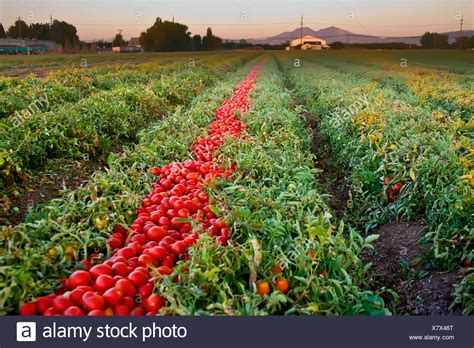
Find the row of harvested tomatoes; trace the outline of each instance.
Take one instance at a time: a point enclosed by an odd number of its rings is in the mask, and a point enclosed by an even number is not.
[[[107,242],[112,250],[112,256],[102,263],[94,265],[88,260],[81,262],[86,269],[73,272],[63,283],[63,287],[55,293],[23,304],[20,308],[20,315],[88,315],[92,316],[111,315],[156,315],[165,304],[164,298],[154,292],[157,280],[160,276],[172,274],[175,263],[188,257],[185,251],[196,243],[200,234],[206,232],[216,237],[216,242],[222,245],[227,245],[230,231],[225,221],[217,216],[210,210],[208,197],[202,186],[217,177],[229,177],[236,166],[224,169],[215,153],[223,142],[226,136],[239,137],[246,126],[236,117],[235,109],[239,109],[241,113],[246,112],[248,105],[247,95],[253,88],[257,70],[255,68],[238,87],[231,99],[225,101],[217,111],[215,120],[210,126],[209,136],[198,139],[192,149],[195,160],[189,160],[182,163],[172,163],[159,168],[152,168],[151,172],[159,177],[158,181],[152,184],[152,191],[147,198],[143,199],[137,213],[137,217],[130,227],[130,232],[118,225],[113,228],[113,233]]]

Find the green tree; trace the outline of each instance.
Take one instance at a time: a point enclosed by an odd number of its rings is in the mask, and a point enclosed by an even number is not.
[[[436,33],[436,32],[431,33],[429,32],[425,32],[427,33],[423,34],[420,40],[421,45],[425,48],[445,48],[449,47],[449,40],[448,35]]]
[[[62,45],[64,49],[68,52],[75,52],[79,50],[80,43],[79,38],[77,35],[77,29],[72,25],[64,21],[54,20],[49,33],[49,39],[57,43]]]
[[[457,37],[454,44],[453,43],[454,48],[466,49],[473,48],[473,44],[472,46],[474,36],[469,37],[465,36],[461,36],[463,37]]]
[[[162,21],[161,18],[157,18],[153,26],[147,29],[146,32],[142,32],[140,38],[140,45],[147,51],[185,51],[189,49],[191,41],[190,34],[186,25],[178,23],[166,21]]]
[[[191,40],[191,50],[194,51],[201,51],[202,49],[202,39],[200,35],[194,35]]]
[[[30,29],[26,22],[22,20],[18,20],[7,30],[7,35],[12,38],[29,38],[31,33],[30,34]]]
[[[208,28],[205,36],[203,37],[202,42],[202,46],[203,50],[208,51],[210,51],[222,49],[222,39],[218,37],[213,35],[212,30],[211,28]]]
[[[117,33],[112,43],[114,47],[121,47],[126,45],[126,42],[123,37],[121,33]]]
[[[1,22],[0,24],[0,38],[6,38],[7,36],[3,26]]]

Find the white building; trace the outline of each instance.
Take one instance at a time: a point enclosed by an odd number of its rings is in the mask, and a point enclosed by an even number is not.
[[[304,36],[301,38],[295,39],[290,42],[290,46],[286,47],[286,50],[315,50],[330,49],[330,47],[325,40],[316,37],[310,36]]]

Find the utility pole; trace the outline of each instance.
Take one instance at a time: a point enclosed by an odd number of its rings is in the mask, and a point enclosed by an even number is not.
[[[172,21],[174,24],[174,13],[172,16]]]
[[[21,18],[19,15],[18,20],[19,35],[20,41],[22,37],[21,28]]]
[[[300,30],[300,40],[301,48],[302,50],[303,42],[303,15],[301,15]]]
[[[53,18],[51,13],[50,15],[50,24],[52,27],[53,23]]]
[[[460,25],[460,41],[459,45],[461,50],[463,49],[463,17],[461,14]]]

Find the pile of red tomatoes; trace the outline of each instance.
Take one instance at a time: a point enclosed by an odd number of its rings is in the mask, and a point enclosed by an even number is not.
[[[94,265],[89,260],[82,261],[86,269],[73,272],[64,282],[63,287],[55,293],[23,304],[20,309],[20,315],[69,315],[73,316],[84,315],[96,316],[107,315],[156,315],[161,307],[165,305],[165,301],[159,294],[153,293],[158,276],[172,274],[175,263],[180,259],[187,259],[186,250],[198,241],[200,233],[210,233],[220,245],[227,245],[230,231],[225,221],[218,217],[210,210],[208,197],[202,187],[215,178],[228,178],[236,167],[224,168],[216,152],[227,136],[239,137],[245,129],[245,124],[236,117],[236,110],[243,114],[249,109],[248,95],[254,86],[259,67],[257,66],[237,88],[233,96],[224,102],[216,112],[216,117],[207,136],[198,139],[192,147],[195,160],[190,160],[180,163],[172,163],[159,168],[152,168],[151,172],[159,177],[158,181],[152,184],[152,191],[147,198],[142,200],[142,205],[137,212],[137,217],[130,227],[130,232],[120,226],[115,226],[108,242],[113,254],[106,262]]]

